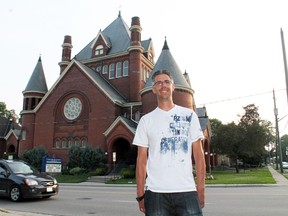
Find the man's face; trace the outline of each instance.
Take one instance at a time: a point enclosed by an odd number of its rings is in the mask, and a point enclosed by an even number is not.
[[[154,80],[154,84],[152,90],[155,95],[156,93],[157,98],[161,100],[173,99],[172,98],[172,94],[174,90],[174,84],[168,75],[164,74],[159,74],[161,75],[157,75]]]

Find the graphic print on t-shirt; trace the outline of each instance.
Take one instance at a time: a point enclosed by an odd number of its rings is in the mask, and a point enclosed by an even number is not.
[[[190,116],[186,115],[185,116],[177,115],[176,114],[171,116],[171,121],[169,125],[168,132],[168,137],[163,137],[161,140],[160,146],[161,154],[166,154],[168,153],[172,155],[181,154],[186,154],[188,151],[188,137],[189,129],[192,118],[192,112]]]

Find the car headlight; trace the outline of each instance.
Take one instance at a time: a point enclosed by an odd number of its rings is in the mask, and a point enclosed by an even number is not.
[[[38,182],[36,180],[32,179],[26,179],[24,180],[26,185],[29,186],[33,186],[38,185]]]
[[[54,177],[53,182],[54,180],[54,185],[58,184],[57,183],[57,181]]]

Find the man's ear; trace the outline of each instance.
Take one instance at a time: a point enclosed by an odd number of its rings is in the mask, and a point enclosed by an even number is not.
[[[156,93],[156,91],[153,85],[152,90],[152,91],[155,95]]]

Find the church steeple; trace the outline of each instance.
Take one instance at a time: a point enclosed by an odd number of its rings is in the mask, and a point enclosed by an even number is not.
[[[157,107],[157,101],[155,96],[152,90],[153,84],[152,77],[155,72],[159,70],[166,70],[171,72],[174,82],[175,88],[173,93],[174,97],[174,103],[180,105],[191,108],[195,111],[196,108],[193,95],[194,91],[191,87],[188,81],[188,75],[186,72],[183,74],[180,69],[173,56],[169,49],[167,41],[165,36],[164,45],[155,65],[144,88],[140,92],[142,100],[142,112],[147,113],[151,111]]]
[[[164,45],[162,49],[163,50],[169,50],[169,48],[167,43],[166,36],[165,38]]]
[[[187,91],[191,91],[192,93],[191,87],[187,81],[178,65],[169,49],[167,41],[165,36],[165,38],[164,45],[162,49],[162,51],[157,61],[149,78],[145,85],[145,88],[151,88],[153,83],[152,81],[152,77],[153,73],[159,70],[167,70],[171,72],[173,77],[176,88],[178,87],[187,89]]]
[[[26,91],[32,92],[30,91],[36,92],[40,92],[45,94],[48,90],[46,82],[46,80],[43,68],[41,56],[40,56],[35,67],[27,85],[23,93],[28,92]]]
[[[24,99],[23,110],[33,110],[44,96],[47,92],[48,90],[45,76],[42,63],[41,56],[40,56],[35,67],[27,85],[24,91],[23,90]]]

